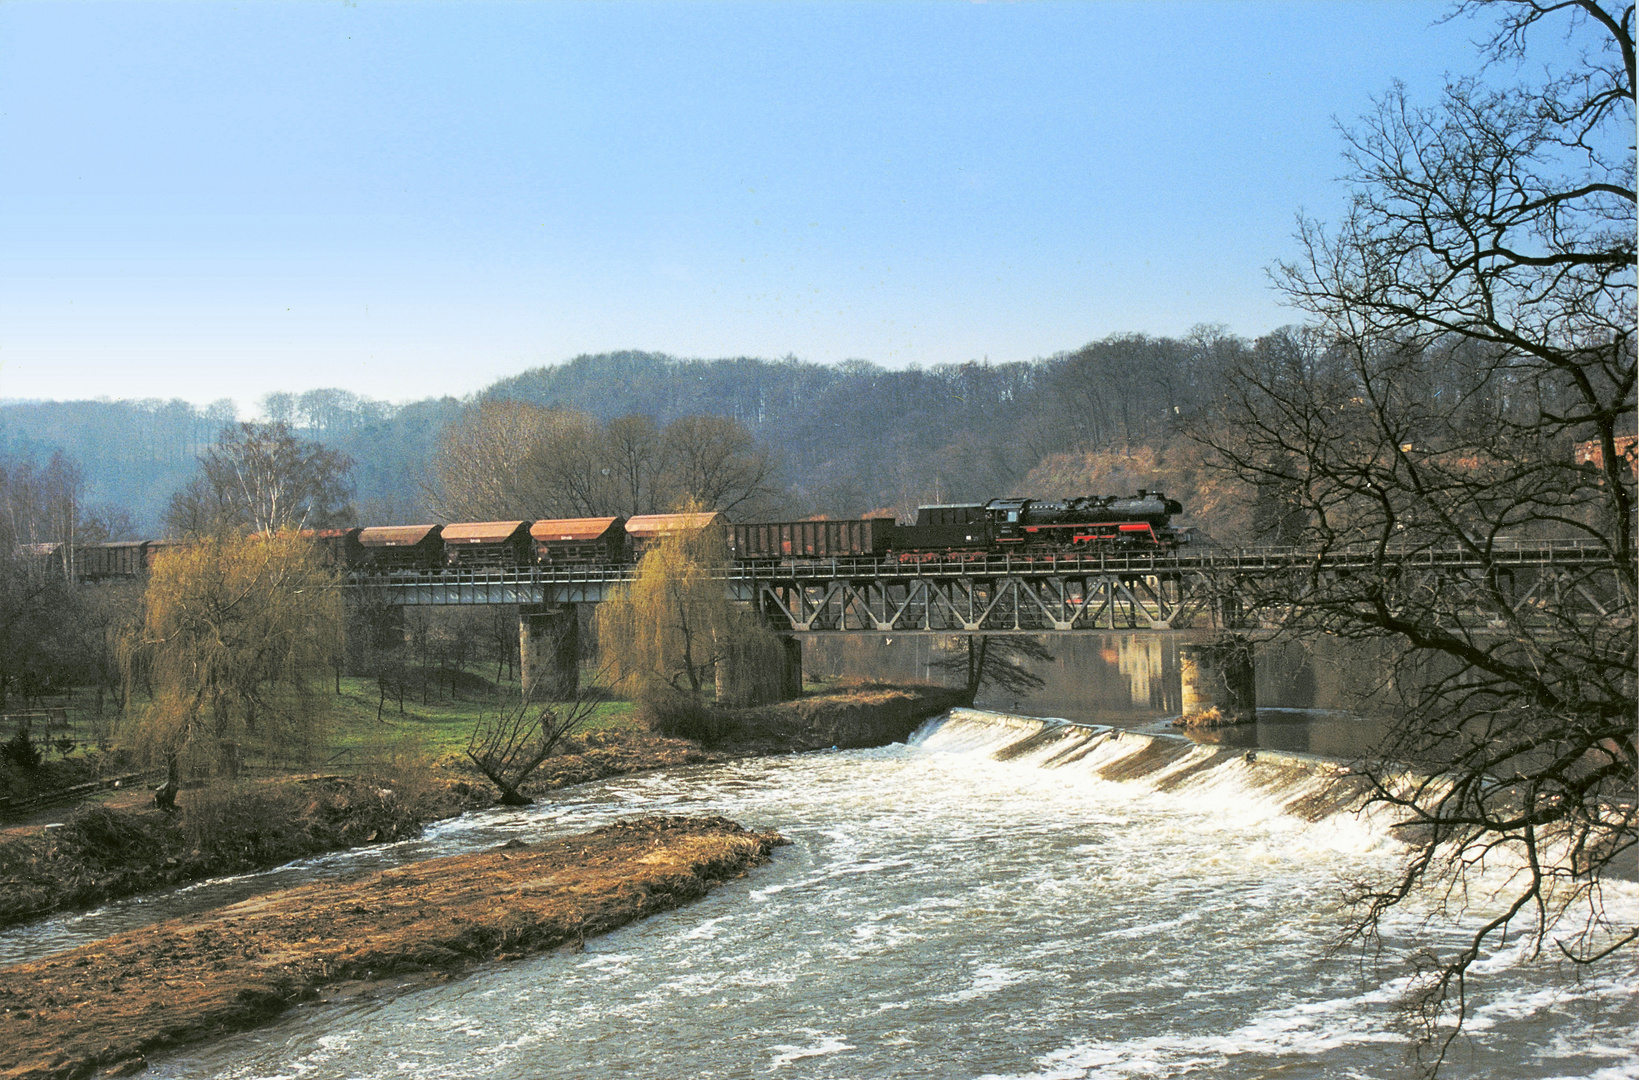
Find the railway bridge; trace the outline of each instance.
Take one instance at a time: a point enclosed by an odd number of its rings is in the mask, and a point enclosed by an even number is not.
[[[1495,543],[1483,554],[1459,545],[1385,548],[1370,543],[1322,550],[1282,547],[1109,551],[1044,558],[993,554],[920,563],[841,558],[724,566],[712,570],[731,599],[757,607],[786,641],[786,662],[799,667],[763,682],[800,687],[800,636],[856,633],[975,634],[1174,633],[1193,639],[1182,648],[1186,713],[1194,704],[1237,710],[1251,709],[1252,642],[1272,632],[1287,612],[1271,600],[1298,576],[1316,581],[1393,568],[1404,587],[1448,590],[1453,583],[1495,582],[1512,609],[1513,623],[1546,629],[1569,613],[1590,621],[1611,619],[1619,591],[1617,561],[1604,546],[1583,540],[1512,540]],[[559,682],[572,677],[578,604],[597,603],[636,574],[630,567],[564,569],[534,567],[352,574],[344,582],[352,595],[393,606],[518,604],[525,686],[550,669]]]

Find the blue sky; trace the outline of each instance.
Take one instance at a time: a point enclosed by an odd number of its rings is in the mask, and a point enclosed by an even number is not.
[[[1446,8],[1430,3],[731,4],[11,3],[0,4],[0,398],[232,397],[246,416],[265,392],[335,386],[390,401],[471,392],[508,373],[590,352],[635,348],[681,355],[866,359],[885,366],[1042,357],[1121,331],[1179,335],[1204,322],[1252,337],[1297,319],[1267,287],[1266,267],[1290,253],[1295,212],[1336,218],[1344,200],[1335,119],[1352,120],[1396,78],[1432,100],[1446,71],[1473,71],[1479,23],[1435,23]]]

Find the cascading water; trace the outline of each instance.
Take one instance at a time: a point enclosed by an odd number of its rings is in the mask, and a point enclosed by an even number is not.
[[[694,904],[587,942],[583,950],[487,967],[457,982],[374,1000],[299,1008],[273,1026],[157,1061],[154,1077],[529,1077],[568,1076],[1013,1077],[1391,1077],[1405,1075],[1408,1037],[1395,1006],[1406,972],[1399,961],[1416,944],[1447,945],[1463,932],[1421,908],[1397,914],[1383,956],[1327,955],[1347,917],[1341,899],[1347,880],[1390,871],[1399,849],[1384,825],[1348,812],[1321,813],[1322,763],[1232,752],[1161,738],[961,711],[926,726],[908,746],[754,760],[629,777],[564,791],[542,806],[472,815],[412,849],[422,855],[580,829],[633,813],[715,812],[793,839],[768,866]],[[1470,982],[1471,1022],[1449,1057],[1448,1076],[1634,1076],[1633,1003],[1639,972],[1617,964],[1582,982],[1557,963],[1506,948],[1482,960]],[[1606,899],[1631,919],[1639,906],[1639,888],[1611,882]],[[324,871],[340,874],[347,860],[332,856]]]

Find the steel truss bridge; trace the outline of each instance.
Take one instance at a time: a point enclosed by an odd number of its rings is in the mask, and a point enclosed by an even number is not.
[[[797,633],[891,633],[895,634],[1256,631],[1279,620],[1266,599],[1273,586],[1303,575],[1317,580],[1393,570],[1403,587],[1436,589],[1498,581],[1516,617],[1529,626],[1571,614],[1586,620],[1609,620],[1633,605],[1615,600],[1627,590],[1611,552],[1591,541],[1559,540],[1499,542],[1484,559],[1459,546],[1387,549],[1365,544],[1322,551],[1280,547],[1165,553],[1106,553],[1048,558],[992,555],[914,563],[850,559],[800,560],[778,565],[735,565],[711,569],[732,600],[758,605],[772,622]],[[395,606],[596,603],[636,575],[631,567],[563,569],[538,567],[509,569],[352,574],[344,583],[354,597]]]

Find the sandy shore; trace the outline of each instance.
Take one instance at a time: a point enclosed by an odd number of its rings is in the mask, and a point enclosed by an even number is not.
[[[580,836],[416,863],[346,884],[324,883],[263,895],[232,906],[124,934],[38,961],[0,969],[0,1078],[81,1078],[106,1069],[116,1075],[141,1069],[144,1054],[257,1025],[300,1001],[355,991],[358,983],[456,974],[479,962],[514,959],[598,934],[703,896],[714,883],[740,876],[784,842],[776,833],[752,833],[722,818],[651,818],[612,825]]]

